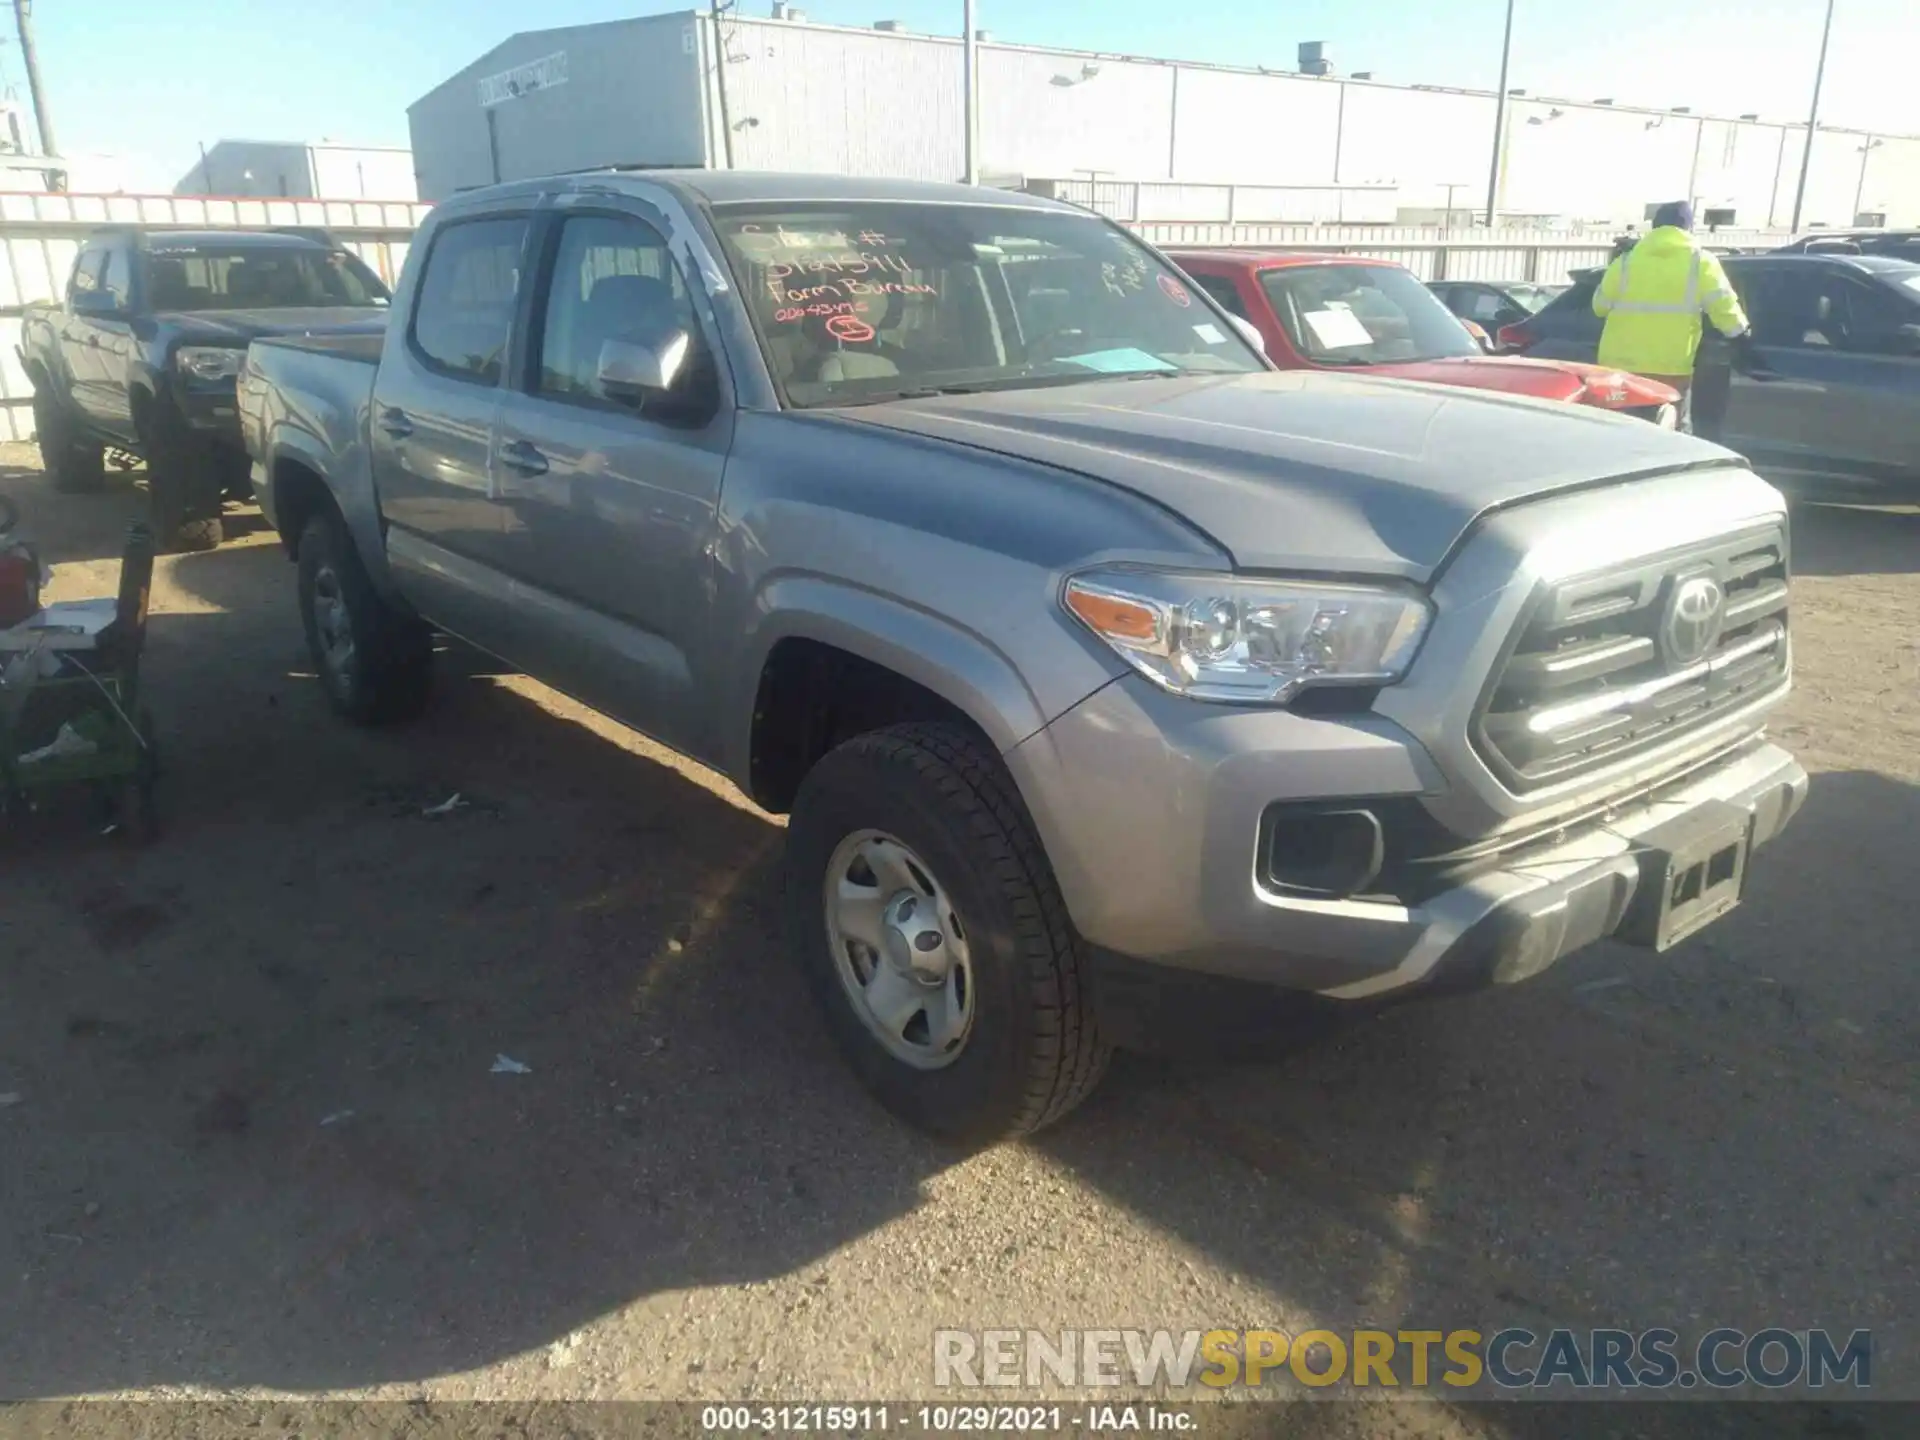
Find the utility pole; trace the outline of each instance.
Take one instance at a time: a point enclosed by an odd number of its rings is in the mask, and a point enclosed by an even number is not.
[[[964,182],[969,185],[979,184],[978,151],[978,68],[976,18],[974,0],[966,0],[963,7],[964,35],[964,107],[965,161]]]
[[[734,169],[733,131],[731,121],[726,78],[727,41],[721,26],[721,19],[724,7],[721,0],[711,0],[711,14],[715,51],[715,66],[719,114],[723,135],[723,153],[726,169]]]
[[[58,151],[39,68],[31,20],[32,0],[13,0],[21,50],[42,154],[56,157]]]
[[[1820,97],[1834,12],[1834,0],[1828,0],[1810,110],[1806,139],[1791,220],[1791,230],[1796,234],[1800,231],[1804,200],[1817,124]]]
[[[1485,223],[1490,228],[1494,226],[1503,149],[1515,0],[1507,0],[1504,32],[1496,100],[1496,110],[1491,163],[1485,210]]]

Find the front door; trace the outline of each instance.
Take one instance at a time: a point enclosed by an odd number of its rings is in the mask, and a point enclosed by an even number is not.
[[[409,314],[390,323],[407,326],[403,337],[390,336],[379,371],[369,421],[373,473],[388,531],[389,556],[407,588],[436,623],[487,649],[497,650],[511,601],[505,586],[500,511],[494,503],[493,439],[530,231],[529,215],[517,214],[452,222],[436,231]]]
[[[91,361],[96,368],[90,400],[99,423],[107,432],[130,442],[137,439],[131,406],[130,380],[136,349],[130,318],[134,302],[131,246],[121,243],[109,249],[100,289],[110,297],[114,312],[93,321]]]
[[[648,215],[574,208],[550,220],[526,363],[503,402],[494,464],[506,568],[518,583],[514,645],[540,656],[543,674],[577,697],[682,750],[701,754],[703,729],[694,705],[695,673],[708,605],[704,568],[732,427],[709,327],[702,323],[690,283],[668,247],[668,217],[648,207]],[[603,348],[610,342],[656,347],[677,331],[692,337],[690,357],[672,393],[639,400],[607,392],[598,379]]]
[[[1751,457],[1762,473],[1815,477],[1859,486],[1866,494],[1885,487],[1911,487],[1920,477],[1920,356],[1916,356],[1913,325],[1920,320],[1920,308],[1889,289],[1847,272],[1845,266],[1798,261],[1755,267],[1742,279],[1757,349],[1774,378],[1765,381],[1735,374],[1726,427],[1725,442]]]

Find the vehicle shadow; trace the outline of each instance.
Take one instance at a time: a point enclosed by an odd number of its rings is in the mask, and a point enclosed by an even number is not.
[[[185,1383],[313,1390],[423,1381],[538,1352],[608,1313],[696,1286],[810,1277],[852,1318],[870,1297],[821,1265],[832,1252],[922,1205],[924,1185],[957,1157],[892,1123],[854,1088],[809,1009],[778,918],[779,827],[719,784],[520,679],[456,674],[416,726],[368,733],[332,721],[306,668],[284,557],[257,542],[177,560],[170,575],[203,609],[154,615],[147,670],[167,764],[159,845],[132,853],[83,832],[12,844],[1,865],[0,1088],[24,1098],[6,1111],[0,1209],[0,1288],[0,1395],[30,1397]],[[1122,1059],[1107,1087],[1034,1149],[1266,1297],[1289,1324],[1431,1329],[1621,1325],[1872,1328],[1887,1394],[1914,1373],[1915,1094],[1920,988],[1902,907],[1920,791],[1875,773],[1821,775],[1797,824],[1758,858],[1747,904],[1722,924],[1664,958],[1603,946],[1511,991],[1382,1013],[1249,1063]],[[1595,1433],[1531,1410],[1473,1413],[1482,1434]],[[634,1358],[670,1394],[699,1363],[688,1352]],[[930,1337],[900,1333],[893,1373],[916,1373]],[[1204,1299],[1201,1324],[1274,1323]],[[1378,1433],[1334,1413],[1302,1433]],[[1091,1293],[1127,1282],[1084,1258]],[[1651,1413],[1634,1433],[1699,1435]],[[920,1272],[860,1281],[925,1288]],[[1011,1273],[1045,1258],[1008,1250]]]
[[[1902,575],[1920,571],[1920,511],[1813,503],[1795,503],[1792,516],[1793,568],[1796,574],[1809,576]]]
[[[695,1286],[790,1276],[920,1203],[920,1181],[952,1158],[884,1117],[834,1059],[786,951],[778,911],[779,826],[718,785],[693,780],[614,727],[584,723],[502,680],[454,677],[419,724],[390,732],[354,731],[331,718],[306,670],[284,558],[258,543],[179,559],[173,577],[207,609],[153,615],[145,667],[165,758],[159,843],[134,852],[77,827],[11,837],[1,866],[0,1089],[23,1097],[5,1111],[0,1213],[0,1286],[0,1395],[25,1398],[187,1382],[317,1390],[454,1374],[542,1347],[637,1299]]]

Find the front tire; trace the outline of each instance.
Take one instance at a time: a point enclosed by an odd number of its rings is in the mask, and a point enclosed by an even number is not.
[[[419,620],[396,610],[378,596],[340,519],[327,511],[309,520],[298,544],[298,604],[311,655],[322,686],[333,709],[356,724],[371,725],[407,720],[424,709],[431,687],[431,634]]]
[[[95,493],[105,488],[104,448],[80,438],[69,414],[50,391],[36,387],[32,402],[36,439],[41,452],[43,468],[53,489],[61,493]]]
[[[225,537],[220,512],[222,497],[213,446],[190,428],[184,416],[169,402],[161,400],[151,408],[145,443],[152,527],[160,547],[177,553],[215,550]]]
[[[796,949],[839,1049],[864,1085],[889,1110],[922,1130],[947,1139],[980,1144],[1034,1131],[1063,1117],[1097,1085],[1109,1057],[1089,995],[1083,946],[1073,930],[1045,854],[1006,771],[989,747],[960,725],[915,722],[863,734],[827,754],[806,777],[794,807],[788,835],[788,905]]]

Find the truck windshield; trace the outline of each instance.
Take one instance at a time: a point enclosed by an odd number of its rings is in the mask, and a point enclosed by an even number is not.
[[[1483,353],[1478,343],[1455,316],[1408,270],[1383,265],[1317,264],[1263,270],[1259,278],[1295,350],[1314,363],[1334,365],[1368,365],[1471,356]]]
[[[147,251],[148,303],[151,310],[185,312],[313,307],[379,307],[388,304],[389,292],[375,274],[348,251],[286,246],[172,246],[156,243]]]
[[[1266,368],[1259,356],[1180,276],[1118,228],[1091,216],[993,206],[864,203],[814,206],[721,206],[715,211],[719,235],[757,325],[770,368],[791,404],[802,407],[856,403],[924,391],[967,391],[1071,383],[1113,376],[1251,372]]]

